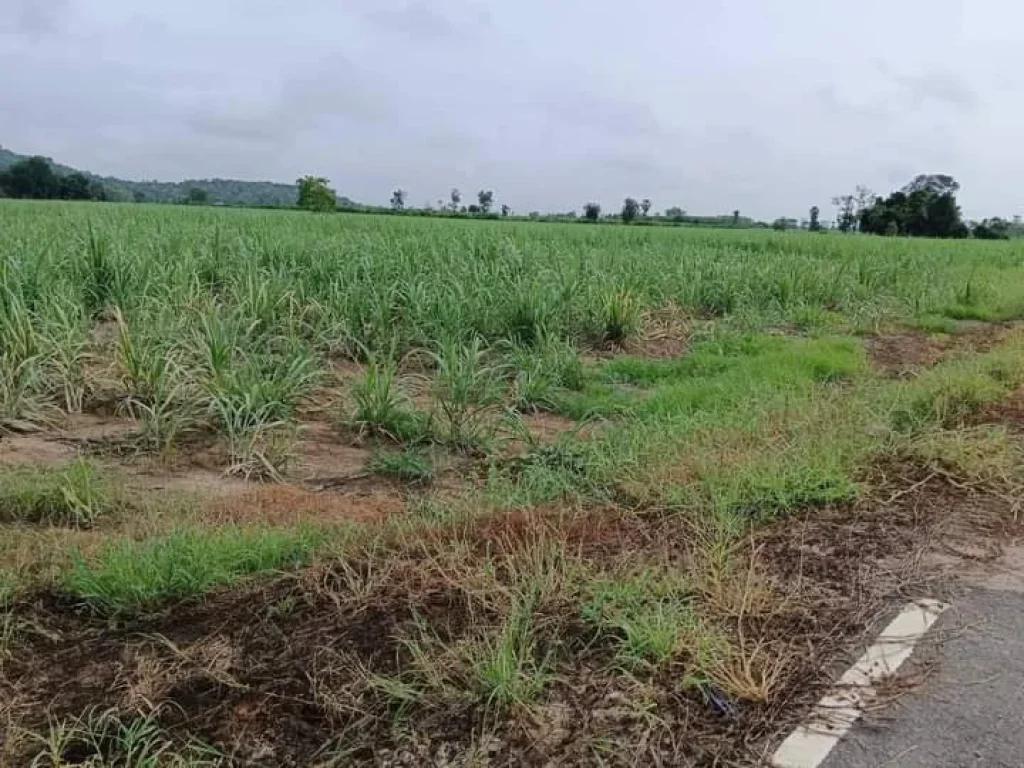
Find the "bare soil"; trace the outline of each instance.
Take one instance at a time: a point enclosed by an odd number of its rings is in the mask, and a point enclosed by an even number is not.
[[[912,330],[873,334],[864,337],[864,343],[871,361],[876,370],[893,377],[910,376],[915,370],[933,365],[956,354],[987,351],[996,345],[1020,324],[971,322],[963,321],[952,334],[930,334],[920,331]]]
[[[356,555],[346,567],[319,566],[294,577],[265,581],[170,608],[163,613],[116,624],[81,613],[58,592],[41,593],[17,607],[30,629],[19,634],[13,658],[4,668],[2,698],[24,714],[77,715],[89,707],[154,706],[166,728],[216,744],[242,766],[302,766],[316,764],[336,738],[352,747],[347,764],[438,765],[479,745],[479,734],[495,726],[483,751],[492,765],[591,765],[602,739],[613,745],[608,764],[755,764],[772,740],[813,703],[852,643],[897,593],[921,594],[921,579],[930,578],[927,594],[934,594],[942,574],[921,573],[920,562],[941,543],[988,559],[1017,533],[1005,499],[908,464],[890,463],[871,470],[874,498],[855,505],[812,510],[757,530],[741,558],[781,599],[765,610],[743,609],[728,583],[705,586],[705,608],[752,646],[770,651],[776,678],[765,701],[743,701],[717,691],[682,688],[676,676],[655,674],[639,692],[635,679],[608,671],[608,650],[566,605],[541,605],[537,619],[551,648],[559,648],[557,676],[536,710],[492,724],[484,712],[453,702],[425,710],[397,730],[385,706],[365,689],[365,672],[387,675],[409,662],[408,649],[397,640],[423,618],[451,641],[490,621],[487,605],[474,603],[473,591],[440,577],[429,563],[453,533],[433,528],[415,548],[398,542],[386,556],[388,578],[375,583],[369,575],[382,564]],[[695,557],[693,524],[676,515],[539,509],[482,518],[462,531],[468,570],[515,553],[546,536],[598,567],[628,558]],[[268,488],[210,514],[257,515],[289,521],[324,497],[294,489]],[[395,500],[370,496],[362,509],[354,498],[329,502],[350,505],[343,514],[376,515]],[[640,694],[655,709],[656,723],[632,704]]]

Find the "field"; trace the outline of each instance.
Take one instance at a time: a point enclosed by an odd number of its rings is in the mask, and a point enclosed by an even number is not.
[[[0,210],[0,733],[1,765],[753,765],[809,706],[864,630],[900,596],[940,574],[935,540],[989,552],[1016,532],[1024,452],[1024,248],[1014,242],[933,241],[798,233],[525,223],[187,208],[1,201]]]

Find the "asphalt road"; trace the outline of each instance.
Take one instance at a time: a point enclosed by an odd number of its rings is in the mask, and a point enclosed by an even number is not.
[[[822,768],[1021,768],[1024,764],[1024,581],[1021,571],[990,579],[957,599],[930,632],[939,642],[916,653],[900,671],[900,677],[911,681],[928,664],[931,670],[922,683],[881,709],[868,712],[823,762]]]

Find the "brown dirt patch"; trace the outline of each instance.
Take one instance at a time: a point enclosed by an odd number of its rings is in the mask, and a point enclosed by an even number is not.
[[[63,443],[49,435],[5,435],[0,437],[0,466],[45,465],[62,464],[74,458],[77,454],[76,448]]]
[[[1002,341],[1017,326],[1009,323],[963,323],[953,334],[929,334],[919,331],[904,331],[864,336],[864,343],[870,359],[875,368],[886,375],[898,377],[910,375],[918,369],[931,366],[956,354],[987,351]]]
[[[261,523],[273,525],[296,525],[304,522],[363,521],[377,520],[400,512],[404,507],[404,499],[395,492],[382,490],[360,493],[345,493],[318,492],[290,485],[268,485],[210,500],[204,505],[203,518],[214,523]]]
[[[686,664],[634,679],[609,668],[611,647],[580,621],[575,605],[541,600],[534,613],[541,648],[553,652],[555,678],[530,716],[510,716],[493,723],[485,712],[460,699],[434,704],[407,714],[405,731],[394,731],[386,703],[366,686],[365,671],[388,676],[412,663],[399,639],[424,621],[450,643],[494,624],[495,595],[488,596],[487,578],[515,579],[514,562],[532,552],[559,551],[599,568],[641,567],[649,560],[704,558],[692,519],[660,512],[639,515],[618,510],[552,509],[497,514],[384,545],[385,549],[351,556],[343,566],[311,568],[299,576],[222,592],[158,615],[119,625],[69,611],[67,604],[46,596],[25,607],[40,633],[29,636],[5,671],[9,689],[31,702],[27,712],[74,715],[91,705],[126,707],[131,695],[163,704],[160,721],[173,732],[190,734],[219,745],[246,766],[309,766],[336,735],[352,749],[348,764],[419,765],[441,750],[457,755],[479,746],[480,731],[493,724],[484,765],[591,765],[594,746],[610,738],[623,763],[709,765],[756,762],[765,746],[817,700],[835,664],[844,661],[850,644],[887,604],[888,596],[913,582],[916,562],[940,524],[969,507],[996,520],[1001,509],[978,494],[951,486],[938,476],[919,482],[912,467],[889,466],[878,477],[900,489],[879,491],[892,501],[814,510],[759,530],[735,558],[736,572],[698,584],[701,611],[732,637],[737,632],[778,661],[765,700],[745,700],[721,690],[680,687]],[[310,497],[278,486],[267,506],[287,517]],[[632,704],[639,696],[658,712],[656,725]],[[756,574],[762,591],[749,591],[747,573]],[[764,602],[756,594],[783,596]]]
[[[534,414],[526,414],[521,416],[522,421],[534,439],[542,443],[554,443],[561,437],[578,429],[579,424],[568,418],[554,414],[546,413],[538,413]]]
[[[294,467],[290,469],[289,475],[313,483],[322,483],[364,474],[367,461],[372,457],[372,451],[366,448],[353,446],[344,440],[336,427],[326,422],[314,422],[303,426],[295,451],[296,457]]]
[[[581,621],[579,606],[560,590],[558,569],[543,585],[533,612],[539,655],[548,655],[554,677],[535,708],[494,719],[473,699],[429,700],[412,703],[396,729],[393,710],[367,683],[366,673],[390,676],[412,664],[409,648],[399,641],[425,622],[447,643],[456,645],[482,631],[494,632],[509,585],[525,564],[556,554],[592,568],[644,567],[649,561],[712,562],[717,555],[691,517],[666,508],[640,511],[551,508],[498,514],[400,534],[332,563],[291,576],[222,591],[158,614],[116,623],[80,612],[64,596],[47,593],[16,607],[29,629],[18,636],[0,675],[0,701],[18,701],[23,725],[44,729],[48,716],[77,715],[90,706],[128,706],[140,697],[158,705],[162,724],[179,737],[194,736],[217,745],[242,766],[304,766],[323,762],[334,739],[350,749],[345,764],[418,766],[479,750],[482,765],[593,765],[599,753],[609,765],[758,765],[781,735],[807,712],[849,658],[852,645],[897,598],[943,594],[945,574],[920,570],[929,552],[945,552],[954,569],[967,558],[987,560],[1020,534],[1013,501],[992,487],[890,459],[863,478],[872,495],[853,505],[813,509],[756,529],[733,553],[731,570],[695,569],[694,604],[739,650],[724,661],[752,678],[738,681],[764,693],[745,697],[712,685],[684,687],[689,660],[635,675],[617,674],[611,666],[609,640]],[[278,489],[283,516],[303,506],[307,497]]]
[[[975,426],[986,425],[1002,425],[1008,428],[1011,432],[1019,434],[1024,433],[1024,388],[1015,391],[1002,401],[985,405],[969,419],[968,423]]]

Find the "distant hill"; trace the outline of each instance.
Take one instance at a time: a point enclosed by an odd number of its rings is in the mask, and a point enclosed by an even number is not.
[[[167,203],[179,202],[188,196],[190,190],[197,188],[206,191],[209,202],[230,205],[272,206],[294,206],[297,201],[297,189],[295,185],[261,181],[254,182],[225,179],[186,180],[181,182],[135,181],[97,175],[83,170],[84,175],[103,184],[111,198],[116,200]],[[0,146],[0,172],[14,164],[28,158]],[[56,173],[66,175],[80,170],[54,162],[47,158]]]

